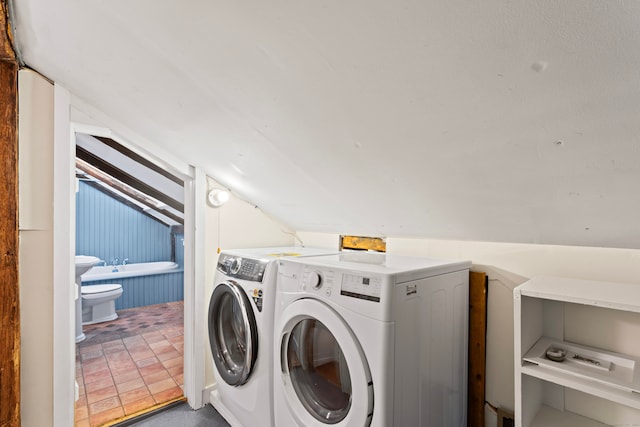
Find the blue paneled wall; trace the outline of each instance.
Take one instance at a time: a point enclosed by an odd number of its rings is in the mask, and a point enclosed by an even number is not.
[[[135,263],[159,261],[169,261],[171,257],[171,240],[169,227],[143,214],[81,181],[76,200],[76,254],[96,256],[110,264],[117,257],[121,263],[124,258],[129,258],[129,263]]]

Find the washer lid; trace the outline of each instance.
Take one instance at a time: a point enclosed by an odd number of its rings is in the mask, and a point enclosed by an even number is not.
[[[103,293],[110,292],[121,289],[123,287],[119,284],[106,284],[102,285],[86,285],[81,287],[82,294],[87,295]]]

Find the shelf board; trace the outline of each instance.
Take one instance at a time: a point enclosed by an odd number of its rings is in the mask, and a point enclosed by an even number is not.
[[[563,412],[545,405],[542,405],[529,427],[604,427],[606,425],[588,418],[569,412]]]
[[[640,285],[636,284],[615,283],[555,277],[535,277],[516,288],[516,292],[524,296],[575,303],[640,313]]]
[[[640,409],[640,394],[628,391],[598,382],[556,370],[526,362],[520,369],[521,373],[533,377],[596,396],[604,399],[622,404],[636,409]]]

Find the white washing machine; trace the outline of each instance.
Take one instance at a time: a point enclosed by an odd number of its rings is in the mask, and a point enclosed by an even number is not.
[[[467,386],[468,280],[470,263],[362,252],[344,252],[329,256],[280,260],[274,322],[274,420],[277,427],[310,426],[427,426],[431,427],[466,426]]]
[[[210,402],[232,426],[273,426],[272,369],[273,322],[277,265],[275,261],[284,257],[328,254],[333,252],[320,249],[297,247],[277,247],[230,250],[224,250],[219,256],[213,291],[210,300],[208,314],[209,340],[213,357],[216,388],[211,392]]]

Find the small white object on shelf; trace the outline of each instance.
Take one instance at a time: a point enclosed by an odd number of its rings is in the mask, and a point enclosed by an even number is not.
[[[599,382],[629,391],[640,393],[640,369],[636,369],[640,364],[640,360],[624,355],[568,342],[543,337],[524,355],[523,360],[549,369],[562,371],[569,374]],[[551,360],[546,356],[546,352],[551,347],[565,350],[566,354],[564,361],[560,362]]]

